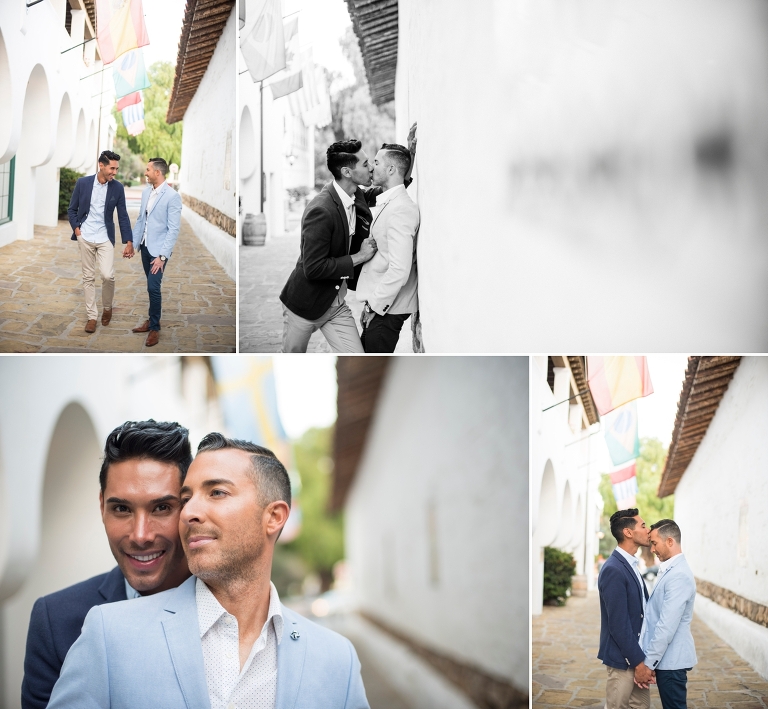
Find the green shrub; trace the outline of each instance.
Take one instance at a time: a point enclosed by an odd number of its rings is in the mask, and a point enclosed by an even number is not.
[[[84,176],[83,174],[67,168],[60,168],[60,180],[58,214],[59,219],[67,219],[67,211],[77,179]]]
[[[561,606],[565,604],[571,585],[571,580],[575,572],[576,563],[572,554],[549,547],[544,548],[544,582],[543,586],[544,596],[544,604]]]

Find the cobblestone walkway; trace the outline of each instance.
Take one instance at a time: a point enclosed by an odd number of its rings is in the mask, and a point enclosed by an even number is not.
[[[587,598],[570,598],[565,607],[545,607],[542,615],[532,618],[532,687],[533,707],[540,709],[555,707],[585,707],[600,709],[604,706],[606,669],[596,657],[599,643],[600,611],[597,591],[592,591]],[[688,709],[718,708],[723,709],[765,709],[768,705],[768,681],[756,673],[733,649],[710,630],[695,614],[691,628],[699,662],[688,675]],[[651,708],[662,709],[658,691],[653,685],[651,691]]]
[[[282,340],[283,318],[279,295],[297,261],[300,250],[300,239],[298,231],[269,239],[264,246],[241,246],[239,250],[239,286],[240,352],[261,353],[280,351]],[[407,319],[403,326],[396,352],[413,352],[411,328],[411,320]],[[317,331],[312,335],[307,352],[327,352],[331,351],[321,332]],[[353,293],[348,293],[347,301],[358,322],[361,309]]]
[[[145,278],[139,254],[130,260],[122,258],[122,244],[117,243],[115,255],[116,286],[112,320],[109,326],[102,328],[100,275],[96,278],[99,313],[96,333],[85,333],[86,318],[78,245],[70,240],[71,230],[67,222],[61,220],[57,227],[35,227],[35,238],[29,241],[17,241],[0,248],[0,352],[234,352],[236,344],[236,289],[234,283],[200,242],[183,218],[181,231],[162,284],[163,305],[159,345],[149,349],[143,347],[147,335],[135,334],[130,330],[147,319],[148,303]],[[129,208],[129,216],[134,224],[138,210]]]

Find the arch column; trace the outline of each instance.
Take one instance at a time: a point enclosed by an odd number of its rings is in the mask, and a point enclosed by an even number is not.
[[[559,527],[559,510],[555,470],[551,461],[547,460],[541,480],[541,485],[536,529],[532,538],[531,580],[532,588],[531,613],[535,615],[541,615],[543,603],[544,548],[552,543],[558,535]]]

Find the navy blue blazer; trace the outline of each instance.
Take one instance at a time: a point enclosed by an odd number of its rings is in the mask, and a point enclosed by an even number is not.
[[[630,565],[618,550],[614,550],[601,569],[598,579],[598,587],[600,595],[601,621],[599,653],[597,657],[602,660],[604,665],[619,669],[633,668],[645,660],[645,655],[639,644],[639,640],[643,621],[643,594],[648,598],[647,587],[640,580]]]
[[[111,571],[40,598],[34,604],[29,625],[24,664],[24,677],[22,685],[22,709],[45,709],[58,678],[65,658],[70,648],[79,637],[86,616],[92,607],[118,601],[126,600],[125,579],[118,566]]]
[[[109,240],[114,246],[115,242],[114,211],[117,207],[122,243],[126,244],[132,241],[132,230],[126,206],[124,186],[114,178],[108,184],[105,204],[104,219]],[[95,174],[77,179],[68,210],[68,218],[73,231],[71,240],[77,240],[74,230],[80,227],[88,216]]]

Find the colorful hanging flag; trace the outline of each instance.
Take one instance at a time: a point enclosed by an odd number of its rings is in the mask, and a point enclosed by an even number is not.
[[[294,74],[290,75],[285,78],[270,84],[269,86],[272,90],[273,98],[276,99],[293,93],[301,89],[303,85],[303,77],[301,71],[298,71]]]
[[[133,93],[149,87],[150,83],[148,79],[144,63],[142,49],[136,49],[122,55],[119,59],[113,66],[113,78],[115,86],[116,98],[119,99]]]
[[[131,105],[134,105],[142,101],[142,95],[140,91],[138,91],[123,97],[117,101],[117,109],[120,111]]]
[[[331,103],[324,71],[322,67],[315,66],[315,82],[318,98],[318,104],[307,111],[303,116],[305,125],[314,125],[321,128],[329,125],[332,121]]]
[[[319,104],[319,99],[317,89],[315,83],[315,69],[312,57],[311,49],[301,51],[296,62],[301,67],[302,79],[302,89],[289,97],[289,103],[293,117],[301,115],[304,118],[309,111]],[[305,118],[305,125],[310,124]]]
[[[246,0],[246,13],[245,24],[240,34],[240,47],[247,67],[254,82],[261,81],[271,76],[286,67],[282,13],[280,0]]]
[[[144,107],[143,100],[136,104],[131,104],[122,110],[123,121],[129,135],[135,136],[140,134],[145,129],[144,116]]]
[[[646,356],[615,356],[603,357],[587,356],[588,385],[594,401],[601,416],[632,400],[650,395],[653,391]]]
[[[149,40],[143,14],[142,0],[96,0],[97,30],[97,42],[102,61],[106,65],[111,63],[126,52],[149,44]]]
[[[614,495],[619,510],[634,508],[636,504],[636,495],[638,491],[636,472],[636,463],[634,460],[630,465],[614,472],[610,473],[610,477]]]
[[[636,400],[620,407],[609,414],[603,419],[605,440],[613,465],[619,465],[639,457],[640,445],[638,434],[638,417]]]

